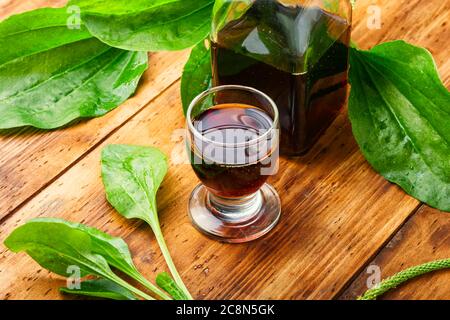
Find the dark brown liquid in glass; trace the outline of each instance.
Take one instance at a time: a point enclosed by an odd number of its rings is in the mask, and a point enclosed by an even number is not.
[[[258,0],[252,6],[242,17],[227,24],[221,29],[212,43],[213,59],[213,85],[238,84],[254,87],[268,94],[277,104],[280,114],[281,136],[281,153],[288,155],[300,155],[306,153],[335,118],[346,101],[347,93],[348,45],[350,37],[350,25],[343,19],[315,7],[283,6],[276,1]]]
[[[271,139],[265,141],[263,147],[258,149],[256,144],[251,142],[270,130],[273,122],[270,116],[259,108],[242,104],[222,104],[213,107],[202,113],[194,119],[193,124],[196,130],[209,140],[193,138],[190,151],[191,163],[196,174],[203,184],[215,195],[228,198],[242,197],[255,193],[264,184],[272,170],[271,156],[273,152]],[[217,142],[217,144],[211,143],[210,140]]]

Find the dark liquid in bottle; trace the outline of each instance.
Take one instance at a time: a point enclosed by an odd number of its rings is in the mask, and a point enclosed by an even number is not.
[[[347,93],[348,47],[351,28],[344,19],[326,12],[317,7],[285,6],[275,1],[261,0],[254,2],[250,9],[238,19],[230,22],[221,29],[212,44],[213,58],[213,85],[238,84],[254,87],[268,94],[277,104],[280,114],[281,136],[281,153],[288,155],[300,155],[305,153],[314,143],[335,118],[346,101]]]
[[[230,198],[241,197],[255,193],[265,182],[274,169],[272,156],[276,142],[272,139],[261,139],[257,145],[254,141],[270,129],[273,122],[270,116],[261,109],[249,105],[237,104],[221,104],[207,110],[194,119],[193,125],[207,140],[194,137],[191,146],[190,159],[195,173],[205,186],[216,195]],[[209,142],[214,140],[217,144]]]

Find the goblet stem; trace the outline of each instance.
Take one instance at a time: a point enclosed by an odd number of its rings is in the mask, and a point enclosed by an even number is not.
[[[238,198],[227,198],[216,195],[212,192],[208,192],[207,199],[207,208],[221,220],[231,223],[238,223],[249,220],[257,214],[261,208],[263,204],[261,192],[258,189],[258,191],[250,195]]]

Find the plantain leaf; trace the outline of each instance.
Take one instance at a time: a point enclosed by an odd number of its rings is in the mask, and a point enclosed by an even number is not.
[[[120,214],[129,219],[135,218],[143,220],[149,224],[155,236],[171,273],[174,278],[177,285],[188,299],[193,299],[182,280],[173,262],[163,236],[159,222],[156,199],[157,192],[168,170],[167,157],[159,149],[150,147],[126,145],[108,145],[102,151],[101,161],[102,165],[102,179],[105,187],[107,200]]]
[[[103,0],[72,0],[69,5],[75,5],[80,7],[83,20],[90,32],[99,39],[108,44],[115,47],[129,50],[146,51],[171,50],[178,50],[190,47],[202,40],[210,33],[211,15],[214,0],[117,0],[113,1]]]
[[[97,279],[93,280],[87,280],[80,283],[80,289],[70,289],[65,287],[61,287],[60,291],[64,293],[94,297],[116,300],[137,300],[137,298],[128,290],[124,288],[109,280],[103,279]]]
[[[156,197],[157,191],[164,178],[167,171],[167,159],[165,155],[156,148],[145,147],[126,145],[108,145],[102,151],[102,177],[106,192],[107,199],[119,213],[127,218],[137,218],[145,221],[155,229],[159,229],[159,221],[157,212]]]
[[[72,266],[76,266],[80,268],[80,276],[92,275],[101,276],[105,278],[114,278],[114,274],[109,267],[107,260],[102,256],[93,250],[92,241],[90,235],[80,229],[76,225],[57,219],[34,219],[15,229],[4,242],[5,246],[14,252],[25,251],[38,263],[43,267],[61,276],[68,276],[68,267]]]
[[[141,278],[139,273],[133,262],[128,246],[122,238],[114,237],[95,228],[89,227],[82,224],[72,223],[60,219],[50,218],[41,218],[37,219],[34,219],[35,222],[40,222],[51,223],[69,227],[81,231],[88,235],[89,235],[91,243],[91,249],[93,253],[101,255],[108,263],[111,266],[138,280]]]
[[[181,95],[184,114],[186,113],[190,103],[196,96],[211,86],[212,77],[211,66],[211,50],[204,44],[203,40],[194,47],[186,64],[185,64],[181,80]]]
[[[363,51],[352,48],[351,55],[350,81],[352,86],[349,104],[349,113],[354,135],[366,159],[385,178],[397,184],[414,197],[432,206],[450,212],[450,94],[441,81],[431,54],[425,49],[413,46],[402,41],[395,41],[376,46],[371,51]]]
[[[148,281],[142,281],[143,277],[134,266],[127,245],[122,239],[113,237],[98,230],[81,224],[72,223],[61,219],[51,218],[40,218],[31,220],[13,231],[4,242],[5,246],[14,252],[24,251],[40,265],[44,268],[61,276],[69,276],[69,267],[76,266],[79,270],[79,276],[84,277],[90,275],[100,277],[109,281],[148,300],[154,300],[150,296],[129,284],[119,277],[111,270],[110,266],[116,267],[147,287],[158,294],[162,291],[154,285],[148,286]],[[162,296],[167,296],[164,292]]]
[[[70,17],[65,8],[54,9],[45,8],[13,16],[0,23],[0,88],[0,129],[24,126],[28,125],[45,129],[57,128],[79,118],[101,116],[115,108],[133,94],[143,73],[147,67],[147,54],[140,52],[130,52],[110,47],[92,37],[83,25],[76,29],[69,28],[68,21]]]

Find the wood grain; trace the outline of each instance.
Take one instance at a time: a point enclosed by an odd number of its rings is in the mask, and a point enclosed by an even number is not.
[[[108,143],[125,143],[157,146],[170,155],[172,160],[169,172],[158,195],[159,210],[165,236],[175,261],[186,283],[196,298],[291,299],[330,299],[341,293],[355,277],[403,225],[420,204],[373,171],[361,155],[352,136],[346,113],[341,114],[324,136],[306,157],[294,159],[282,159],[279,174],[271,179],[282,199],[282,218],[279,225],[265,238],[248,244],[232,245],[211,241],[194,230],[187,218],[186,205],[190,193],[197,181],[189,165],[176,163],[184,154],[184,146],[178,130],[184,127],[178,81],[165,90],[178,76],[186,55],[165,59],[166,53],[154,68],[153,81],[145,81],[129,111],[123,106],[105,117],[84,122],[60,131],[27,134],[35,138],[30,140],[20,130],[8,134],[0,140],[1,156],[14,151],[16,155],[0,163],[1,181],[16,166],[22,166],[6,179],[11,186],[19,176],[25,184],[16,189],[18,196],[25,192],[18,201],[0,189],[2,211],[11,213],[0,222],[0,242],[17,226],[36,216],[53,216],[84,223],[125,238],[131,249],[138,268],[151,279],[165,267],[149,228],[138,222],[124,220],[106,203],[100,177],[100,150]],[[440,71],[448,86],[450,69],[447,59],[445,42],[435,40],[444,38],[448,29],[444,22],[448,20],[447,4],[439,1],[372,1],[360,0],[355,11],[354,39],[363,49],[383,40],[402,38],[427,47],[436,55]],[[11,299],[63,299],[56,289],[65,282],[40,268],[24,254],[13,254],[0,244],[0,297]],[[381,30],[366,30],[367,6],[377,2],[383,9],[383,26]],[[159,88],[159,72],[166,73],[172,79]],[[57,153],[58,140],[68,147],[61,154]],[[137,98],[149,90],[155,92],[145,99]],[[33,164],[47,155],[47,163]],[[57,143],[45,136],[55,134]],[[29,151],[28,156],[17,159],[23,152]],[[414,19],[417,10],[421,12],[419,20]],[[59,163],[49,169],[50,162]],[[37,159],[33,156],[42,149]],[[101,137],[93,138],[99,131]],[[11,162],[7,170],[2,168]],[[20,170],[27,171],[21,177]],[[179,65],[169,71],[173,64]]]
[[[422,264],[431,261],[439,259],[448,259],[450,256],[450,214],[424,206],[412,218],[410,218],[406,224],[372,261],[367,265],[380,267],[381,275],[383,279],[409,267]],[[412,296],[415,299],[450,299],[450,277],[448,269],[437,272],[428,274],[410,281],[404,285],[382,296],[381,299],[410,299]],[[365,268],[359,275],[352,284],[340,297],[340,299],[353,299],[360,295],[367,290],[367,280],[372,274],[370,269]]]
[[[0,20],[4,19],[11,15],[31,10],[42,7],[60,7],[64,6],[67,2],[67,0],[29,0],[25,1],[11,0],[0,0]]]

